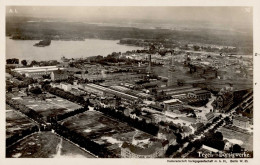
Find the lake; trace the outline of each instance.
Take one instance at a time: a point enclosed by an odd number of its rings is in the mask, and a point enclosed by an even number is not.
[[[117,40],[112,40],[90,39],[85,39],[85,41],[58,41],[52,40],[51,45],[44,47],[36,47],[32,45],[39,42],[39,40],[13,40],[6,36],[6,59],[11,58],[16,58],[20,59],[20,61],[24,59],[29,60],[38,60],[36,61],[45,60],[60,60],[63,55],[67,58],[81,58],[92,56],[100,55],[105,56],[114,52],[124,52],[132,50],[143,49],[140,47],[131,46],[116,44],[120,42]]]

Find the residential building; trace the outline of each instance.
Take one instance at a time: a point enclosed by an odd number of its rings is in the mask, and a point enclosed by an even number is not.
[[[174,62],[174,58],[172,55],[171,60],[170,67],[168,73],[168,79],[167,86],[171,86],[175,84],[177,83],[175,82],[177,82],[175,77],[174,76],[175,69]]]
[[[165,123],[166,119],[166,118],[165,114],[157,113],[153,113],[152,115],[155,123],[160,123],[158,122],[164,121]]]
[[[158,132],[157,137],[159,139],[167,140],[169,143],[169,145],[175,145],[176,143],[176,139],[177,137],[171,132],[165,129],[160,128]]]
[[[213,112],[210,112],[204,115],[205,114],[203,114],[199,116],[198,117],[198,121],[204,123],[211,122],[215,116]]]
[[[213,104],[214,109],[220,112],[221,112],[225,113],[228,109],[229,110],[230,107],[233,103],[233,93],[231,92],[224,92],[226,93],[218,94],[216,99],[213,103],[212,106]]]

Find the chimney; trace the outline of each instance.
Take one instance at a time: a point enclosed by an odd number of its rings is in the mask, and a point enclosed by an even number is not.
[[[151,54],[149,54],[148,57],[149,66],[148,67],[148,72],[151,73]]]

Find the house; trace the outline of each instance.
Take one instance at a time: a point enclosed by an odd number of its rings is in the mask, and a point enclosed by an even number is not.
[[[138,116],[142,119],[140,120],[145,120],[147,124],[148,123],[152,123],[154,120],[153,116],[148,114],[144,114],[146,115],[142,115]]]
[[[212,121],[213,120],[215,116],[213,112],[210,112],[204,115],[205,114],[203,114],[199,116],[198,117],[198,121],[203,123],[207,123]]]
[[[165,114],[158,113],[154,113],[152,114],[154,121],[152,122],[158,123],[162,121],[164,121],[165,123],[166,119],[166,118]]]
[[[209,123],[210,120],[211,122],[215,116],[213,112],[210,112],[205,115],[206,119]]]
[[[12,90],[12,92],[19,92],[19,88],[17,87],[13,87]]]
[[[139,121],[143,119],[142,118],[138,116],[133,112],[131,112],[129,116],[130,116],[130,118],[134,119],[138,119]]]
[[[67,80],[68,79],[68,75],[66,71],[58,69],[58,70],[53,71],[51,74],[51,79],[52,81],[56,81]]]
[[[192,134],[192,132],[193,132],[191,128],[187,126],[183,126],[183,132],[181,133],[182,135],[182,137],[186,137]]]
[[[194,130],[198,131],[202,129],[204,126],[204,124],[202,123],[198,123],[190,125],[194,128]]]
[[[36,84],[29,84],[28,87],[29,89],[37,87],[42,88],[42,85],[38,84],[34,83]]]

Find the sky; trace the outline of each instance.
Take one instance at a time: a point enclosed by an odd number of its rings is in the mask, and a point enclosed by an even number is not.
[[[253,23],[252,20],[253,15],[252,8],[248,7],[134,7],[136,6],[130,7],[108,7],[110,6],[102,7],[91,6],[85,7],[69,7],[65,6],[61,7],[55,6],[56,7],[40,6],[10,6],[6,7],[6,15],[14,15],[36,17],[45,17],[60,18],[69,20],[105,22],[108,21],[121,21],[150,22],[154,22],[173,23],[177,21],[190,22],[201,22],[212,23],[221,25],[226,26],[243,26],[251,28]]]

